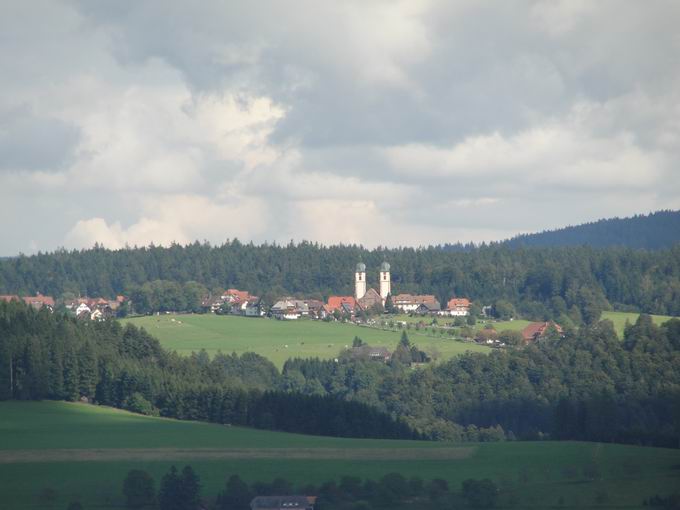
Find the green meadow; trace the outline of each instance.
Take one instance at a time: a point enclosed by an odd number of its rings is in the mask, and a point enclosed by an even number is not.
[[[252,318],[206,314],[183,314],[137,317],[125,321],[146,329],[149,333],[158,338],[164,347],[185,354],[205,349],[210,355],[218,352],[231,353],[255,352],[267,358],[280,368],[287,359],[295,357],[330,359],[337,357],[341,350],[351,345],[355,336],[374,346],[385,346],[391,349],[395,348],[402,334],[398,331],[388,331],[339,322],[326,322],[303,319],[291,321],[282,321],[266,318]],[[488,348],[471,343],[465,343],[448,338],[434,337],[411,330],[408,334],[412,342],[422,350],[429,352],[438,352],[440,359],[447,359],[467,351],[489,352]]]
[[[680,450],[579,442],[520,442],[464,444],[315,437],[140,416],[121,411],[83,404],[56,402],[2,402],[0,408],[0,508],[19,509],[65,508],[70,501],[79,500],[88,509],[123,508],[122,480],[129,469],[145,469],[158,481],[171,465],[192,465],[202,479],[204,497],[214,498],[228,475],[237,474],[249,481],[270,481],[277,477],[283,477],[297,484],[316,484],[347,475],[376,479],[390,472],[399,472],[408,477],[443,478],[456,490],[466,478],[491,478],[498,484],[512,508],[642,508],[642,500],[654,494],[668,494],[680,485]],[[252,458],[253,454],[273,448],[286,452],[342,451],[337,458]],[[195,457],[205,449],[218,452],[239,448],[239,457],[213,460]],[[469,452],[460,458],[430,459],[426,452],[448,448]],[[74,457],[66,461],[40,460],[40,456],[63,450]],[[366,450],[369,456],[359,461],[345,458],[345,453]],[[402,451],[408,456],[410,450],[425,458],[382,458]],[[11,457],[27,450],[39,460],[19,461]],[[163,459],[145,459],[143,453],[156,450],[167,456]],[[44,498],[47,489],[55,489],[56,500],[48,503]],[[116,461],[99,460],[109,452],[124,456]],[[94,459],[83,454],[97,448]]]
[[[640,314],[633,312],[624,312],[606,311],[602,313],[602,319],[611,320],[619,338],[623,338],[624,329],[627,322],[633,324],[636,322]],[[659,325],[676,317],[657,315],[651,315],[652,320],[655,324]]]

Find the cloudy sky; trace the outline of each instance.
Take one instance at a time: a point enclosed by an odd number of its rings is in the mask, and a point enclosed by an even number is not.
[[[370,247],[488,240],[602,218],[680,207],[680,2],[622,0],[508,1],[213,1],[3,0],[0,17],[0,255],[92,246],[95,241],[110,247],[235,238],[257,241],[313,240],[325,243],[358,242]]]

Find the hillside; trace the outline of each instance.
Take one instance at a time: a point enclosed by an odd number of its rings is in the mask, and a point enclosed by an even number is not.
[[[253,352],[265,357],[281,369],[287,359],[296,357],[305,358],[334,359],[347,346],[351,346],[355,336],[374,346],[385,346],[394,351],[401,333],[347,324],[307,320],[289,321],[278,321],[274,319],[257,319],[233,316],[203,315],[194,315],[149,316],[126,319],[125,322],[144,328],[158,339],[164,347],[184,355],[204,349],[212,355],[217,352],[242,354],[248,352]],[[419,348],[431,354],[436,352],[438,359],[447,359],[464,352],[489,352],[488,348],[474,344],[455,341],[449,338],[435,338],[409,331],[410,338]]]
[[[638,215],[627,218],[619,218],[603,219],[589,223],[536,233],[518,235],[502,244],[513,247],[549,247],[580,246],[585,245],[598,248],[611,247],[624,247],[654,250],[671,247],[680,241],[680,211],[659,211],[645,215]]]
[[[201,478],[204,498],[213,498],[223,486],[225,478],[234,473],[249,481],[269,481],[281,476],[296,484],[318,484],[348,475],[377,479],[390,472],[398,472],[407,477],[418,476],[426,480],[443,477],[455,491],[466,478],[492,478],[501,488],[505,498],[522,508],[543,508],[561,503],[563,507],[596,508],[603,498],[617,508],[642,508],[642,500],[654,494],[669,494],[680,481],[680,450],[579,442],[520,442],[460,444],[407,441],[366,440],[314,437],[140,416],[108,408],[63,402],[1,402],[0,409],[0,489],[5,507],[14,509],[65,508],[69,501],[78,499],[88,508],[124,508],[120,485],[128,469],[144,469],[153,475],[157,483],[172,464],[193,466]],[[57,492],[57,500],[51,505],[41,504],[41,494],[51,488]],[[96,459],[88,454],[97,447]]]

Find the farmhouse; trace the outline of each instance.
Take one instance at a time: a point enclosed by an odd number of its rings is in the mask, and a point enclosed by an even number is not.
[[[525,343],[536,341],[545,336],[550,330],[552,325],[561,337],[563,334],[563,328],[554,322],[550,321],[551,322],[535,322],[530,324],[521,332]]]
[[[439,302],[436,300],[434,301],[425,301],[420,303],[414,312],[421,315],[433,314],[437,314],[441,311],[441,307]]]
[[[283,298],[275,303],[270,310],[273,317],[280,320],[295,320],[300,318],[300,317],[309,315],[309,308],[306,302],[302,300],[297,300],[293,298]]]
[[[291,495],[289,496],[258,496],[253,499],[250,504],[251,510],[292,510],[314,510],[314,505],[316,501],[316,496]]]
[[[428,304],[433,305],[438,310],[442,309],[434,295],[421,295],[399,294],[394,297],[393,302],[395,307],[404,312],[414,312],[423,304]]]
[[[466,298],[453,298],[448,301],[446,309],[441,312],[441,315],[456,316],[465,316],[469,315],[470,301]]]
[[[362,345],[360,346],[351,348],[350,353],[351,357],[355,359],[359,359],[376,361],[380,361],[386,363],[391,359],[391,353],[385,346],[378,346],[374,347],[367,345]]]
[[[343,312],[348,309],[353,312],[356,306],[356,301],[355,297],[349,296],[329,296],[328,300],[327,307],[330,313],[336,311]]]
[[[22,297],[17,295],[0,295],[0,301],[3,302],[21,301],[37,310],[45,308],[51,312],[54,310],[55,302],[53,298],[49,296],[44,296],[38,293],[37,296]]]

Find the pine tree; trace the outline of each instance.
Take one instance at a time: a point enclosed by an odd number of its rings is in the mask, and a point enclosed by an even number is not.
[[[163,476],[159,490],[158,497],[158,503],[161,510],[187,510],[180,504],[182,503],[179,498],[180,488],[180,479],[177,473],[177,468],[173,465],[168,473]]]

